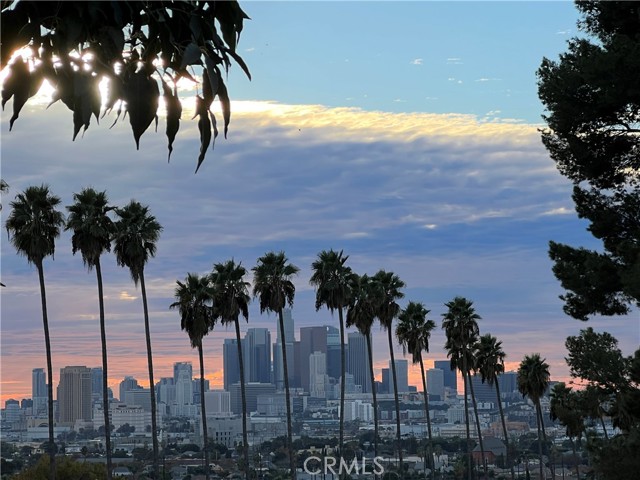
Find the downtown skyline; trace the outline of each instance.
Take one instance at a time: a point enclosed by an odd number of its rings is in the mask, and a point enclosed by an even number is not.
[[[219,138],[197,175],[193,175],[198,146],[197,127],[186,110],[171,163],[167,164],[162,122],[158,133],[146,132],[137,153],[126,123],[108,130],[113,114],[71,143],[71,113],[59,103],[44,111],[45,100],[32,99],[9,134],[7,109],[2,115],[2,177],[11,188],[2,198],[2,227],[14,196],[28,186],[47,182],[66,207],[73,193],[88,185],[107,192],[113,204],[123,205],[132,198],[148,205],[165,229],[146,271],[156,378],[166,376],[175,361],[197,361],[176,312],[169,311],[175,283],[189,272],[207,273],[213,264],[233,257],[250,270],[257,257],[269,250],[283,250],[300,269],[293,311],[297,327],[338,323],[327,311],[314,311],[314,292],[308,283],[311,263],[320,249],[344,249],[355,272],[371,274],[381,268],[396,272],[407,284],[403,306],[410,300],[423,302],[439,328],[445,303],[458,294],[471,299],[481,317],[480,330],[502,339],[510,371],[527,353],[538,352],[550,362],[552,378],[566,379],[564,339],[589,326],[613,333],[628,356],[640,342],[640,316],[636,310],[626,317],[596,318],[584,324],[562,314],[561,290],[546,254],[549,239],[595,248],[599,247],[573,211],[571,185],[556,170],[539,140],[542,109],[535,92],[535,70],[544,56],[556,58],[576,29],[577,13],[570,2],[458,3],[350,3],[242,2],[252,20],[247,22],[238,47],[254,76],[250,83],[232,68],[229,84],[233,112],[228,139]],[[70,233],[65,231],[57,243],[55,261],[45,260],[55,383],[61,367],[68,365],[100,365],[96,281],[71,254]],[[46,365],[36,270],[17,254],[5,237],[1,249],[2,270],[1,399],[30,397],[31,369]],[[112,253],[103,259],[110,383],[112,389],[127,371],[145,385],[146,362],[140,295],[125,270],[117,267]],[[222,339],[234,337],[233,330],[218,327],[204,341],[206,376],[212,387],[222,385]],[[275,340],[276,316],[260,315],[254,301],[243,335],[249,327],[268,328]],[[387,360],[385,335],[375,326],[373,332],[377,377]],[[427,363],[446,358],[443,331],[435,330]],[[328,17],[337,19],[332,35],[322,36]],[[410,384],[418,385],[417,369],[410,369]]]

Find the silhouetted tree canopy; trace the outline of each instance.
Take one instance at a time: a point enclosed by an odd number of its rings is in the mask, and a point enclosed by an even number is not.
[[[10,120],[11,129],[27,99],[37,93],[45,78],[55,89],[52,103],[61,100],[73,113],[73,138],[89,127],[92,115],[97,120],[117,108],[117,120],[128,114],[137,149],[141,136],[155,119],[157,128],[159,99],[162,94],[166,105],[166,132],[169,154],[180,125],[182,107],[175,84],[182,77],[201,80],[201,95],[196,96],[196,109],[201,145],[196,171],[204,159],[206,151],[218,134],[216,118],[210,108],[216,96],[221,105],[225,138],[231,114],[229,97],[224,79],[233,63],[238,64],[250,79],[248,67],[235,50],[245,21],[248,17],[236,1],[62,1],[40,2],[19,0],[15,1],[2,1],[0,67],[11,69],[2,86],[2,108],[13,97],[13,114]],[[99,85],[104,78],[108,79],[108,94],[103,108]],[[28,46],[25,55],[12,57],[15,52]]]
[[[602,252],[574,247],[551,241],[549,255],[555,263],[553,271],[567,293],[561,297],[565,302],[564,311],[576,319],[587,320],[592,314],[615,315],[628,313],[631,306],[640,304],[640,81],[640,2],[577,1],[576,5],[584,17],[578,26],[591,37],[570,39],[567,51],[556,61],[544,58],[538,73],[540,98],[548,111],[544,117],[549,127],[542,131],[542,139],[561,173],[574,183],[573,198],[578,216],[591,222],[588,229],[593,236],[602,241]]]

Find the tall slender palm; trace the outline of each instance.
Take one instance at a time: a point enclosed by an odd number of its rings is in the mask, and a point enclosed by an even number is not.
[[[470,480],[473,462],[472,461],[468,399],[468,390],[470,389],[473,403],[475,407],[475,397],[470,373],[474,364],[473,355],[473,347],[479,334],[478,322],[481,318],[475,311],[472,302],[463,297],[456,297],[451,301],[445,304],[448,310],[443,315],[442,327],[445,331],[446,339],[445,347],[451,360],[451,367],[460,370],[464,385],[464,397],[468,466],[467,474]],[[477,408],[475,408],[477,428],[482,457],[484,461],[484,452],[481,433],[477,415]]]
[[[111,251],[111,239],[114,232],[114,224],[108,214],[115,207],[109,206],[106,191],[98,192],[92,188],[85,188],[80,192],[73,195],[75,203],[67,208],[69,214],[65,230],[73,230],[72,241],[72,250],[73,254],[80,251],[84,265],[91,271],[94,267],[96,272],[98,291],[100,329],[102,354],[102,381],[103,409],[105,429],[105,442],[107,454],[107,478],[112,478],[112,466],[110,432],[108,385],[108,366],[105,319],[103,285],[100,258],[103,253]]]
[[[582,418],[578,394],[568,387],[562,381],[553,387],[550,394],[550,417],[553,421],[558,420],[566,429],[566,433],[571,442],[573,451],[574,459],[577,459],[575,440],[580,438],[584,430],[584,418]],[[576,462],[576,476],[578,480],[580,479],[579,468],[579,462]]]
[[[376,316],[376,306],[377,298],[374,291],[372,278],[365,274],[356,278],[354,291],[347,311],[346,320],[346,326],[349,327],[355,326],[358,330],[366,339],[372,397],[373,402],[374,424],[374,456],[378,457],[378,443],[379,433],[378,410],[375,377],[373,362],[373,352],[371,344],[371,329],[374,323]]]
[[[376,305],[376,316],[383,328],[387,331],[393,382],[396,416],[396,430],[399,464],[400,472],[404,472],[401,437],[399,406],[399,399],[397,383],[397,377],[393,345],[393,319],[400,313],[400,307],[397,302],[405,296],[400,290],[405,287],[405,283],[396,275],[391,272],[380,270],[373,276],[373,282],[375,294],[378,298]]]
[[[205,398],[204,364],[202,343],[203,339],[214,326],[215,320],[213,310],[214,291],[207,276],[201,276],[189,272],[184,282],[176,281],[177,285],[174,294],[176,301],[170,305],[170,309],[178,309],[181,319],[181,327],[189,336],[192,348],[198,348],[200,375],[200,386],[201,416],[203,431],[203,449],[205,457],[205,475],[207,480],[209,479],[209,456]]]
[[[346,361],[345,348],[345,330],[343,310],[348,307],[355,286],[356,276],[349,267],[345,265],[349,255],[343,255],[343,251],[337,252],[332,249],[321,251],[311,266],[313,273],[310,280],[310,284],[316,287],[316,297],[315,306],[317,311],[324,305],[333,313],[337,309],[339,318],[341,355],[341,383],[340,406],[339,448],[342,452],[344,435],[344,412],[345,390]]]
[[[292,441],[292,425],[288,370],[284,325],[283,310],[286,305],[292,306],[295,294],[295,286],[291,280],[299,271],[298,267],[290,263],[284,253],[268,252],[257,260],[256,266],[252,268],[254,275],[254,282],[253,295],[259,299],[261,313],[268,312],[277,312],[278,317],[282,348],[283,370],[285,389],[287,416],[287,442],[292,480],[297,480],[296,467]]]
[[[412,356],[412,361],[414,364],[419,363],[421,370],[421,377],[422,381],[429,441],[428,464],[432,472],[434,471],[433,460],[433,443],[431,425],[429,413],[429,404],[423,357],[423,352],[429,352],[429,341],[431,336],[431,332],[435,329],[436,325],[434,321],[426,318],[430,311],[426,309],[423,304],[415,302],[409,302],[405,309],[398,316],[399,321],[396,328],[396,336],[403,349],[403,353],[409,352]]]
[[[542,445],[543,437],[546,444],[546,434],[544,431],[544,427],[540,400],[544,394],[548,386],[550,378],[549,367],[545,360],[541,358],[539,354],[526,355],[520,364],[517,374],[517,384],[519,392],[525,397],[529,397],[534,404],[536,411],[536,417],[538,432],[538,442],[540,462],[540,479],[544,478],[543,473],[543,466]]]
[[[248,291],[249,283],[244,281],[244,277],[247,271],[241,264],[236,264],[233,259],[223,263],[218,263],[213,266],[213,270],[210,276],[210,280],[214,291],[214,309],[216,317],[224,324],[233,323],[235,327],[238,353],[242,407],[243,448],[245,463],[245,473],[247,480],[249,479],[249,468],[248,439],[246,419],[247,415],[244,367],[239,318],[241,314],[247,322],[249,317],[248,306],[250,299]]]
[[[504,361],[506,355],[502,347],[502,342],[490,334],[486,334],[481,336],[475,347],[476,370],[481,374],[482,383],[486,382],[491,386],[495,386],[497,399],[503,430],[507,455],[506,461],[510,467],[512,480],[515,478],[514,468],[512,463],[509,458],[509,442],[504,413],[502,406],[498,377],[505,372]]]
[[[142,297],[144,318],[150,391],[152,429],[153,449],[153,465],[155,478],[159,478],[159,454],[154,375],[153,374],[153,361],[148,308],[144,271],[145,266],[149,259],[155,256],[156,247],[162,228],[154,216],[150,214],[149,208],[132,199],[125,207],[115,209],[116,213],[119,218],[115,225],[114,250],[118,265],[129,268],[131,277],[135,285],[140,284]]]
[[[6,223],[6,228],[11,241],[19,255],[25,256],[29,264],[34,264],[38,272],[40,288],[47,368],[48,416],[50,470],[49,475],[50,480],[55,480],[55,453],[53,403],[53,374],[46,297],[43,263],[44,258],[55,255],[55,239],[59,237],[61,228],[64,224],[64,215],[55,208],[60,204],[60,198],[50,193],[48,185],[27,187],[25,191],[16,195],[15,200],[10,204],[12,209]]]

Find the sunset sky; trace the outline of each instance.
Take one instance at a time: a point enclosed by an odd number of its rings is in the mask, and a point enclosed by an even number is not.
[[[72,194],[88,186],[107,191],[112,204],[123,205],[133,198],[148,205],[164,228],[156,256],[146,267],[156,378],[171,376],[174,361],[198,361],[175,311],[169,311],[175,283],[189,272],[207,273],[214,263],[233,258],[250,269],[259,256],[270,250],[283,250],[300,269],[293,314],[297,327],[338,323],[326,310],[314,310],[314,290],[309,286],[310,266],[320,249],[344,249],[355,272],[372,274],[381,268],[395,272],[407,283],[406,300],[423,302],[439,326],[445,303],[458,295],[471,299],[481,317],[480,330],[502,339],[510,370],[528,353],[539,352],[550,363],[552,378],[567,378],[564,339],[589,326],[614,334],[627,355],[640,345],[640,316],[637,310],[627,317],[596,318],[585,324],[565,316],[546,250],[549,239],[599,249],[573,210],[570,183],[559,174],[540,142],[543,108],[537,97],[535,72],[543,57],[556,58],[576,30],[577,12],[571,2],[250,2],[240,2],[252,19],[245,24],[238,50],[252,70],[251,83],[235,65],[228,79],[233,111],[228,140],[219,138],[197,175],[193,174],[199,147],[197,121],[191,121],[193,101],[187,100],[171,163],[167,163],[164,123],[144,134],[137,152],[127,120],[108,130],[113,114],[72,143],[72,113],[59,103],[46,110],[44,96],[30,100],[10,133],[11,102],[1,114],[2,177],[11,187],[2,199],[2,229],[14,196],[28,186],[47,182],[64,206],[72,204]],[[61,234],[54,259],[45,262],[55,386],[60,368],[69,365],[101,365],[95,273],[87,273],[79,256],[72,256],[69,231]],[[1,345],[1,399],[31,397],[31,369],[46,366],[37,273],[11,245],[2,235]],[[110,385],[114,390],[126,374],[146,385],[146,355],[140,294],[111,253],[103,258]],[[213,387],[222,383],[222,342],[235,332],[219,327],[205,340],[205,369]],[[388,361],[386,336],[374,327],[377,376]],[[275,342],[276,316],[261,315],[252,303],[248,327],[269,327]],[[443,332],[438,328],[432,337],[430,360],[446,358]],[[417,370],[412,372],[409,383],[418,384]]]

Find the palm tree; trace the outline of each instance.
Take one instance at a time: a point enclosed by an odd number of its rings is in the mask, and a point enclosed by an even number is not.
[[[95,267],[98,289],[99,313],[103,371],[102,380],[103,409],[105,429],[105,442],[107,454],[107,478],[112,478],[112,464],[109,411],[108,382],[108,369],[103,286],[100,258],[103,253],[111,251],[111,239],[114,232],[114,224],[108,214],[114,207],[109,206],[106,191],[98,192],[91,188],[85,188],[80,192],[73,195],[75,203],[67,208],[69,212],[65,230],[72,230],[72,251],[74,255],[80,250],[84,265],[91,271]]]
[[[405,287],[405,283],[396,275],[391,272],[380,270],[373,277],[374,292],[377,297],[376,306],[376,316],[383,328],[387,331],[393,382],[396,414],[396,432],[400,473],[404,472],[403,465],[399,407],[399,400],[396,369],[393,346],[393,319],[397,316],[400,311],[400,307],[397,302],[405,296],[400,290]]]
[[[378,457],[378,428],[379,430],[377,399],[375,377],[373,363],[373,352],[371,344],[371,328],[375,320],[376,314],[376,303],[377,299],[375,295],[372,278],[365,274],[355,279],[355,286],[347,312],[346,319],[346,324],[347,328],[355,326],[358,330],[366,339],[367,349],[369,364],[371,389],[372,393],[374,416],[374,457]]]
[[[282,340],[283,373],[284,377],[287,415],[287,442],[292,480],[296,480],[296,468],[292,442],[292,424],[289,386],[289,382],[284,325],[283,310],[287,304],[292,307],[295,294],[295,287],[291,279],[299,272],[299,268],[289,262],[284,252],[268,252],[257,260],[256,266],[252,268],[254,275],[254,282],[253,295],[259,299],[261,313],[268,312],[274,312],[278,314],[279,327]]]
[[[422,352],[429,352],[429,342],[432,332],[436,326],[434,321],[426,318],[430,311],[425,308],[423,304],[415,302],[410,302],[398,317],[399,322],[396,328],[396,336],[403,349],[403,353],[409,352],[412,356],[412,360],[414,364],[418,363],[420,364],[428,432],[429,446],[428,459],[428,465],[432,472],[434,471],[433,458],[433,446],[426,379]]]
[[[156,252],[156,244],[163,229],[154,216],[150,214],[149,208],[132,199],[125,207],[114,210],[119,218],[115,225],[114,250],[118,265],[129,268],[131,277],[136,287],[140,282],[143,306],[150,391],[152,429],[153,449],[153,465],[155,478],[159,478],[159,454],[155,391],[155,386],[153,372],[153,361],[149,321],[148,307],[144,272],[144,268],[150,257],[154,257]]]
[[[345,266],[348,256],[343,255],[343,251],[337,252],[332,249],[321,251],[311,266],[313,273],[310,280],[310,284],[316,287],[316,299],[315,306],[317,312],[324,304],[333,314],[336,309],[339,317],[341,356],[341,385],[340,408],[339,447],[343,450],[344,426],[345,378],[346,372],[345,339],[343,309],[349,306],[355,283],[356,276],[349,267]]]
[[[540,479],[544,478],[543,473],[542,443],[543,437],[546,444],[546,435],[544,431],[544,427],[540,400],[544,394],[548,386],[550,377],[549,366],[536,352],[535,354],[525,356],[520,365],[517,374],[517,384],[519,392],[525,397],[529,397],[534,404],[536,409],[536,417],[538,432],[538,442],[540,462]]]
[[[584,420],[580,412],[579,399],[578,394],[568,387],[564,382],[560,382],[553,387],[550,394],[550,417],[553,421],[558,420],[566,429],[566,433],[571,442],[573,451],[574,459],[577,459],[575,439],[579,440],[584,430]],[[576,476],[578,480],[580,479],[579,468],[579,462],[576,461]]]
[[[209,459],[207,425],[204,392],[205,394],[204,367],[202,340],[214,326],[214,319],[213,307],[214,291],[207,276],[200,276],[194,273],[188,273],[184,282],[176,281],[177,285],[174,294],[176,301],[170,305],[170,309],[178,309],[181,319],[181,329],[187,332],[192,348],[198,348],[200,372],[200,389],[201,413],[203,432],[203,446],[206,467],[205,471],[206,479],[209,480]]]
[[[445,331],[446,339],[445,347],[451,360],[451,367],[460,370],[464,383],[464,397],[468,463],[468,478],[471,478],[472,461],[470,431],[470,424],[468,410],[468,387],[470,390],[476,416],[476,423],[486,476],[486,465],[484,461],[484,450],[473,389],[470,372],[474,364],[472,347],[475,343],[479,332],[477,321],[482,318],[475,312],[472,302],[463,297],[456,297],[451,301],[445,304],[448,310],[443,315],[442,327]]]
[[[475,347],[476,370],[481,374],[482,383],[487,382],[490,386],[495,385],[497,399],[503,430],[507,455],[507,462],[510,466],[512,480],[515,478],[515,474],[513,465],[509,458],[509,449],[508,436],[503,408],[502,407],[498,376],[504,373],[504,360],[506,355],[502,347],[502,342],[498,340],[490,334],[486,334],[481,336]]]
[[[29,264],[35,264],[39,276],[48,379],[47,387],[48,393],[48,414],[50,471],[49,476],[50,480],[55,479],[55,453],[53,403],[53,375],[46,298],[43,264],[44,258],[55,253],[55,239],[59,237],[61,228],[64,224],[64,217],[56,208],[60,203],[60,198],[51,194],[48,186],[44,184],[40,186],[29,186],[23,193],[19,193],[11,204],[12,210],[6,222],[6,228],[11,242],[19,254],[25,256]]]
[[[249,283],[244,281],[243,277],[247,273],[245,268],[240,264],[236,264],[233,259],[223,263],[214,264],[210,279],[214,293],[214,309],[216,317],[220,319],[222,324],[233,323],[235,327],[238,352],[242,406],[243,415],[242,419],[243,431],[243,449],[245,461],[245,473],[247,480],[249,479],[248,437],[246,419],[247,413],[244,368],[239,319],[241,314],[247,322],[249,316],[248,307],[250,299],[248,291]]]

